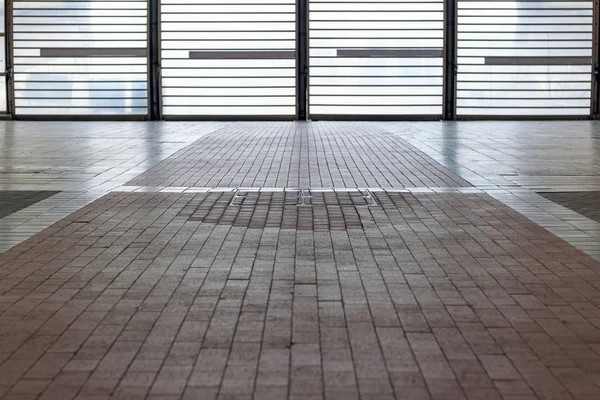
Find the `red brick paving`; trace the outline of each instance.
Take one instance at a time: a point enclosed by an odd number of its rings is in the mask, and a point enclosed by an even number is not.
[[[230,192],[210,192],[198,195],[184,207],[178,215],[188,217],[190,221],[196,221],[229,225],[236,227],[260,228],[273,227],[286,229],[290,228],[302,230],[344,230],[352,228],[362,228],[361,220],[356,207],[368,207],[375,204],[371,193],[367,191],[324,192],[291,190],[275,192],[246,192],[242,191]]]
[[[205,194],[111,193],[0,256],[0,395],[5,399],[394,399],[600,399],[600,264],[494,199],[482,194],[411,194],[377,192],[377,207],[355,207],[362,227],[303,229],[273,223],[260,229],[221,220],[198,222],[185,212],[207,199]]]

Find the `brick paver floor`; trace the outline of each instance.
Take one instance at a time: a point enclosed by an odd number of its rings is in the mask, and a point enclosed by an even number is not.
[[[291,194],[139,193],[110,193],[0,256],[0,395],[7,399],[389,399],[557,399],[600,399],[600,264],[486,194],[411,194],[399,192],[320,193],[309,206],[294,190]],[[280,212],[281,207],[297,207],[296,224],[288,224]],[[299,212],[312,207],[315,212],[329,211],[318,218]],[[253,225],[259,204],[262,217]]]
[[[6,191],[0,190],[0,218],[10,215],[58,193],[55,191]]]
[[[127,185],[152,186],[233,187],[293,187],[300,188],[345,187],[458,187],[471,186],[468,182],[449,171],[401,138],[371,125],[362,123],[336,122],[300,123],[295,122],[238,122],[200,139],[129,182]]]
[[[540,195],[552,201],[598,222],[600,222],[600,191],[589,191],[587,192],[541,192]]]
[[[110,123],[0,123],[4,132],[0,185],[8,189],[48,188],[78,201],[53,200],[36,211],[35,206],[13,214],[14,202],[8,202],[10,215],[0,221],[0,235],[22,224],[19,237],[31,237],[0,255],[0,398],[7,400],[276,399],[592,400],[600,399],[600,263],[504,204],[499,199],[575,239],[597,245],[579,226],[595,234],[593,221],[576,219],[560,206],[556,212],[574,224],[542,212],[549,202],[519,185],[568,185],[570,191],[598,185],[598,125],[594,121],[554,123],[368,123],[364,122]]]

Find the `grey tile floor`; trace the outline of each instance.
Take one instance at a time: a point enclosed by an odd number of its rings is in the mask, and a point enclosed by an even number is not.
[[[418,122],[410,123],[384,122],[374,123],[377,127],[398,135],[452,171],[468,179],[470,183],[476,186],[518,186],[533,189],[555,188],[556,187],[577,189],[581,187],[594,188],[600,187],[600,124],[594,121],[474,121],[472,122]]]
[[[568,191],[566,192],[555,191],[551,192],[537,192],[542,196],[553,202],[575,211],[597,222],[600,222],[600,191]]]
[[[61,191],[61,193],[0,219],[0,252],[8,249],[135,177],[205,135],[230,124],[226,122],[208,122],[196,123],[176,122],[172,123],[132,122],[40,122],[0,121],[0,190],[20,190]]]
[[[2,218],[12,214],[18,211],[59,193],[55,191],[0,191],[0,218]]]
[[[209,122],[195,123],[175,122],[171,123],[149,122],[36,122],[0,121],[0,190],[28,190],[93,191],[106,192],[126,182],[155,165],[178,150],[192,143],[207,134],[229,124],[225,122]]]
[[[401,137],[415,147],[476,187],[487,192],[497,199],[514,208],[553,233],[600,260],[600,224],[569,209],[551,202],[536,193],[551,191],[595,191],[600,189],[600,123],[592,121],[474,121],[470,122],[413,122],[409,123],[387,122],[369,123]]]

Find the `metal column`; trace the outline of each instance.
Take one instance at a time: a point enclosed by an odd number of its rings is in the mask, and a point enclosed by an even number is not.
[[[600,119],[600,59],[600,37],[599,39],[600,31],[600,0],[594,0],[593,11],[593,37],[592,44],[593,48],[592,61],[593,71],[591,93],[591,119]]]
[[[308,67],[309,63],[308,56],[308,0],[297,0],[297,49],[296,53],[297,73],[297,120],[307,120],[308,86]]]
[[[149,99],[149,118],[152,120],[161,120],[161,109],[160,60],[160,0],[149,0],[148,11],[149,15],[148,22],[148,43],[149,49],[148,53],[149,57],[148,63],[149,71],[148,93]]]
[[[443,120],[454,120],[456,117],[456,88],[457,66],[457,0],[445,0],[445,7],[444,21],[445,25],[444,46],[444,101]]]
[[[5,3],[5,43],[6,47],[5,60],[5,70],[6,76],[2,78],[6,79],[7,105],[7,114],[10,114],[14,119],[15,112],[14,89],[14,73],[13,62],[14,58],[13,45],[13,0],[7,0]]]

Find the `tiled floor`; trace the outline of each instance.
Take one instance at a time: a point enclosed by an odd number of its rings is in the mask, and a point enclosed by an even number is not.
[[[600,186],[600,124],[593,122],[380,123],[336,122],[300,123],[4,123],[0,180],[3,189],[61,190],[54,196],[0,219],[0,234],[6,250],[0,257],[0,397],[6,399],[490,399],[599,399],[600,395],[600,264],[600,224],[540,196],[535,189],[592,191]],[[54,130],[60,140],[47,136]]]
[[[164,159],[207,134],[230,124],[223,122],[168,123],[110,122],[34,122],[0,121],[0,190],[62,191],[61,193],[11,215],[0,219],[0,252],[4,251],[108,192],[120,186],[160,162]]]
[[[232,125],[221,130],[218,135],[209,135],[180,151],[131,181],[126,185],[153,186],[222,187],[293,187],[297,188],[370,187],[396,188],[401,187],[438,187],[471,186],[467,182],[436,163],[398,136],[392,135],[372,125],[343,122],[298,123],[290,122],[247,122]]]
[[[3,218],[14,213],[41,201],[49,197],[57,194],[59,192],[51,191],[0,191],[0,218]]]
[[[484,122],[446,122],[438,123],[416,122],[410,124],[393,122],[372,123],[377,127],[399,135],[405,140],[476,186],[518,186],[539,189],[560,187],[564,189],[572,187],[576,190],[580,187],[593,188],[600,188],[600,124],[594,121],[488,121]]]
[[[229,124],[224,122],[187,123],[183,122],[168,123],[110,122],[42,122],[0,121],[0,190],[44,190],[75,191],[92,190],[105,193],[135,177],[158,163],[178,150],[192,143],[203,136]]]
[[[600,223],[600,191],[590,191],[588,192],[539,192],[540,195],[553,202],[561,205]]]

